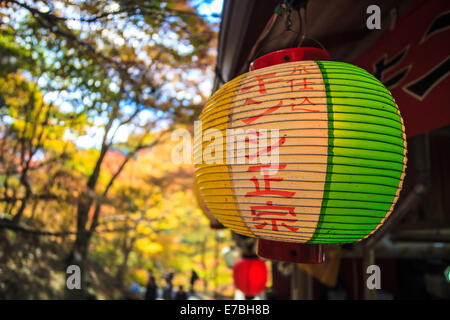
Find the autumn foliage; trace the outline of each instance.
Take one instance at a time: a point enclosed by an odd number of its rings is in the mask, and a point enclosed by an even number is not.
[[[188,286],[188,272],[194,268],[199,274],[198,290],[230,294],[231,271],[220,263],[219,252],[229,238],[227,232],[218,233],[209,229],[209,224],[198,207],[192,188],[193,170],[191,166],[174,164],[169,157],[174,144],[170,139],[171,130],[189,124],[200,112],[213,71],[217,27],[198,15],[188,1],[76,1],[62,0],[40,1],[13,0],[0,3],[0,298],[84,298],[88,291],[102,298],[123,298],[133,282],[144,286],[147,280],[147,270],[152,270],[161,286],[164,272],[175,271],[175,282]],[[65,292],[65,268],[72,263],[83,268],[83,290],[77,293]]]

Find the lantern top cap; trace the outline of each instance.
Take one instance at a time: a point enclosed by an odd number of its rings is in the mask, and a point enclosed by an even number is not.
[[[251,63],[250,67],[250,71],[260,69],[266,67],[289,62],[309,60],[330,60],[330,56],[327,51],[319,48],[311,47],[298,47],[296,48],[291,48],[275,51],[267,54],[256,59]]]
[[[259,259],[259,256],[257,254],[253,253],[243,253],[242,256],[243,259]]]

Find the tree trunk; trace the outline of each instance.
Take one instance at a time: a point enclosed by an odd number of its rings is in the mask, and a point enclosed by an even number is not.
[[[25,194],[22,200],[21,199],[21,204],[17,212],[14,216],[12,221],[17,224],[20,222],[26,207],[27,203],[30,198],[32,194],[32,192],[30,184],[28,180],[27,172],[28,170],[28,166],[22,173],[20,180],[20,183],[24,186],[25,190]]]
[[[81,273],[81,290],[66,290],[66,299],[84,299],[86,295],[87,291],[86,275],[87,271],[86,266],[86,262],[88,254],[88,249],[92,233],[87,228],[88,216],[90,208],[93,202],[92,196],[88,192],[84,192],[79,199],[77,211],[77,228],[76,239],[71,252],[67,260],[66,268],[71,265],[76,265],[80,267]]]
[[[128,261],[131,250],[130,251],[127,247],[127,250],[124,250],[123,255],[123,261],[118,270],[116,274],[116,277],[117,279],[121,286],[123,283],[124,277],[127,270]]]
[[[67,260],[67,266],[72,265],[79,265],[81,272],[81,290],[66,290],[66,298],[71,299],[83,299],[86,295],[87,291],[86,284],[86,275],[87,271],[86,267],[86,263],[91,235],[93,230],[86,227],[89,219],[89,212],[94,200],[93,196],[100,172],[101,165],[105,157],[108,150],[108,145],[105,143],[107,134],[109,130],[107,127],[101,150],[94,169],[88,180],[85,191],[83,191],[78,200],[77,211],[77,228],[76,239],[71,252]],[[95,226],[97,225],[97,221],[93,221],[91,225]],[[99,204],[97,204],[96,210],[100,210]],[[110,129],[111,118],[108,126]]]

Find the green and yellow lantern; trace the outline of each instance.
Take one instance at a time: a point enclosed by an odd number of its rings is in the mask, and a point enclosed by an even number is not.
[[[208,219],[209,223],[211,229],[215,229],[216,230],[225,228],[216,218],[210,211],[207,206],[200,193],[198,184],[197,179],[198,178],[194,178],[193,188],[195,197],[198,205],[205,217]]]
[[[348,63],[329,61],[326,51],[315,48],[295,48],[275,52],[255,60],[250,71],[225,84],[210,98],[200,116],[201,128],[195,142],[196,175],[200,192],[209,210],[222,224],[240,234],[258,238],[258,254],[271,259],[301,262],[321,262],[323,257],[320,245],[352,243],[368,237],[381,227],[392,212],[402,186],[406,165],[406,137],[402,118],[395,100],[381,82],[365,70]],[[241,156],[228,157],[239,142],[246,148],[246,153],[235,152]],[[204,161],[205,151],[215,149],[216,161]],[[272,132],[270,140],[260,144],[261,132]],[[276,161],[267,163],[267,155],[276,154]],[[219,140],[218,131],[224,137]]]

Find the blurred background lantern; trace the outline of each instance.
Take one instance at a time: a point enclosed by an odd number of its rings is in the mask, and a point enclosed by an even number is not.
[[[235,265],[234,264],[238,259],[240,255],[239,250],[232,246],[233,247],[226,247],[222,249],[222,252],[221,252],[224,259],[225,263],[227,267],[231,268]]]
[[[250,71],[225,84],[208,101],[200,117],[202,124],[202,138],[195,141],[195,159],[198,164],[204,148],[221,148],[223,157],[217,163],[209,164],[203,161],[195,166],[199,189],[208,207],[221,223],[242,235],[258,238],[258,254],[271,259],[307,263],[319,263],[323,261],[323,251],[320,244],[338,244],[354,242],[366,238],[379,228],[391,213],[401,190],[406,164],[406,137],[402,119],[393,97],[380,81],[363,69],[343,62],[326,61],[329,57],[326,51],[316,48],[294,48],[274,52],[254,60]],[[235,133],[237,142],[244,141],[248,152],[246,159],[254,162],[230,162],[229,156],[233,141],[212,139],[208,134],[209,129],[220,130],[224,138],[229,129],[244,129],[244,134]],[[258,148],[259,133],[263,130],[279,129],[279,137],[266,143],[265,148]],[[275,151],[279,152],[279,162],[271,165],[260,161],[260,156]]]
[[[233,268],[233,277],[236,288],[243,292],[247,299],[252,299],[256,296],[263,292],[266,286],[268,274],[266,263],[260,259],[256,256],[245,257],[245,256],[235,264]]]
[[[208,220],[210,224],[210,228],[213,229],[223,229],[225,228],[215,217],[210,211],[207,207],[205,202],[202,197],[202,196],[199,191],[198,183],[197,182],[197,178],[194,178],[194,192],[197,202],[198,205]]]

